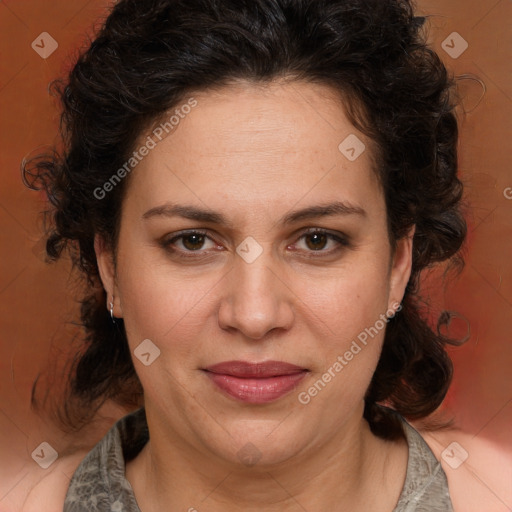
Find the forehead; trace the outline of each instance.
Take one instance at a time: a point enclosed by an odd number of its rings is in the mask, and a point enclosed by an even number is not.
[[[192,94],[194,108],[184,108],[190,101],[185,100],[160,121],[164,123],[174,115],[174,125],[169,134],[162,138],[137,166],[132,176],[128,196],[135,196],[148,207],[167,201],[181,195],[213,205],[227,207],[242,202],[253,207],[283,203],[283,195],[289,196],[296,202],[307,195],[324,199],[343,199],[355,204],[363,200],[379,200],[380,188],[374,172],[374,148],[372,142],[357,130],[347,118],[341,95],[328,86],[301,82],[275,82],[267,85],[247,83],[238,83],[222,88]],[[149,136],[154,137],[154,131],[148,131],[141,140]]]

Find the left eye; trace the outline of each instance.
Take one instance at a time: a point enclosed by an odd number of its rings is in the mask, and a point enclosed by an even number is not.
[[[335,250],[336,246],[347,245],[346,240],[343,238],[334,234],[323,231],[316,230],[305,233],[298,240],[304,241],[304,245],[308,251],[319,252],[330,252],[328,247],[329,241],[334,247],[330,250]],[[327,248],[329,250],[323,250]]]

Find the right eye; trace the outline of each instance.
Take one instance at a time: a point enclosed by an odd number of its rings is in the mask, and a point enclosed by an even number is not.
[[[179,257],[188,258],[200,257],[205,256],[205,250],[211,249],[215,247],[219,247],[207,234],[207,232],[202,230],[189,230],[174,234],[162,240],[161,245],[167,250]],[[204,248],[205,244],[209,241],[211,245],[205,249]]]

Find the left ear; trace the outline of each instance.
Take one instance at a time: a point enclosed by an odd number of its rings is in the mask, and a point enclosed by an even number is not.
[[[391,264],[390,273],[389,302],[388,307],[393,310],[393,305],[400,304],[403,298],[407,284],[411,275],[412,263],[412,259],[413,239],[416,227],[414,224],[405,236],[400,239],[396,242],[396,246]]]

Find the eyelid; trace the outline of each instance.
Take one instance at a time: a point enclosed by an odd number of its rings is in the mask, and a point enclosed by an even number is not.
[[[322,228],[311,227],[304,230],[300,230],[300,234],[297,239],[297,241],[301,240],[305,236],[312,234],[322,234],[326,235],[329,239],[335,241],[339,246],[335,248],[330,250],[323,250],[313,251],[315,250],[306,251],[309,257],[318,257],[330,255],[338,252],[341,248],[350,246],[349,236],[339,232],[335,232]]]
[[[194,235],[200,235],[211,240],[212,242],[217,243],[210,235],[208,230],[203,229],[199,228],[197,229],[196,228],[192,229],[182,230],[172,234],[172,236],[165,235],[167,236],[162,237],[161,242],[164,246],[171,246],[174,242],[187,236]],[[190,252],[200,252],[198,251],[187,251]]]
[[[313,251],[315,250],[305,251],[312,257],[318,257],[330,255],[338,251],[343,247],[350,247],[349,239],[345,234],[338,232],[333,232],[324,228],[310,227],[299,230],[294,235],[295,242],[291,245],[295,244],[307,235],[317,233],[326,235],[331,240],[335,241],[339,246],[334,249]],[[196,251],[184,251],[180,249],[169,248],[178,240],[190,235],[201,235],[218,245],[220,245],[217,241],[210,236],[209,229],[193,228],[191,229],[182,230],[172,234],[170,238],[166,236],[161,239],[161,245],[167,250],[172,250],[177,253],[180,253],[183,257],[198,258],[205,255],[205,250],[199,249]]]

